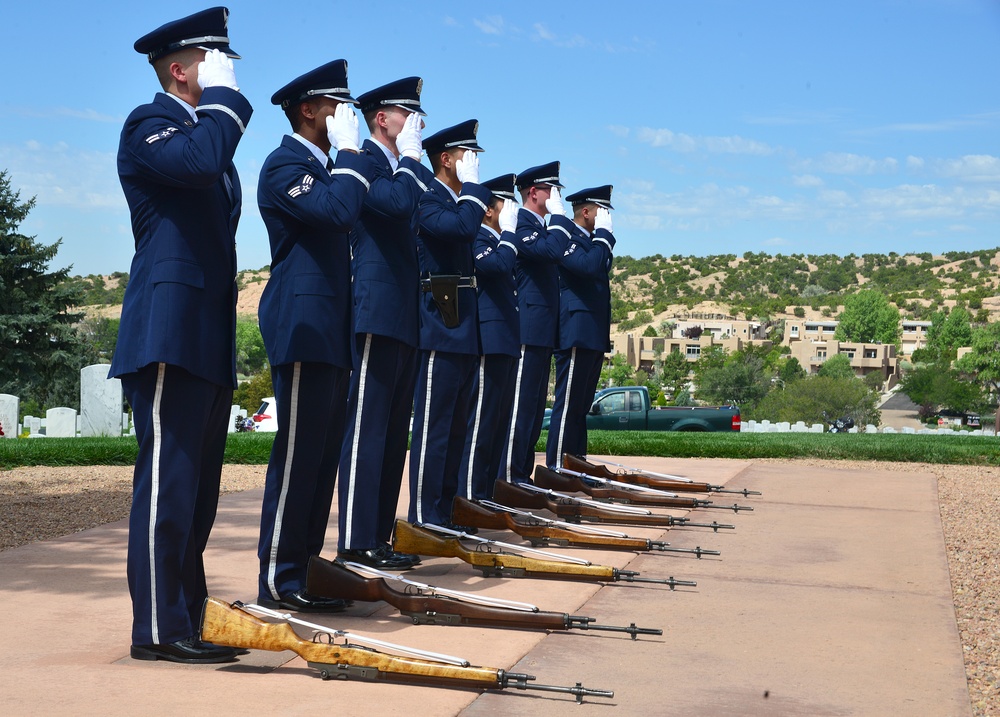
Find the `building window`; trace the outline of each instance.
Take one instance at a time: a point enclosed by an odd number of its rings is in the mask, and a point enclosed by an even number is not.
[[[686,357],[700,357],[701,349],[700,345],[694,344],[688,344],[686,347]]]
[[[877,359],[877,349],[865,349],[863,355],[865,359]]]

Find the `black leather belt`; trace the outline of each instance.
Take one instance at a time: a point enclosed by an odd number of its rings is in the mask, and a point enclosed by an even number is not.
[[[422,292],[432,292],[432,278],[434,283],[445,282],[453,285],[457,288],[468,288],[477,289],[477,279],[474,275],[469,277],[458,275],[434,275],[431,277],[421,279],[420,283]]]

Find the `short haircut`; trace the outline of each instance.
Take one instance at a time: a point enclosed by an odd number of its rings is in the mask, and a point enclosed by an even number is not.
[[[153,64],[154,70],[162,88],[167,91],[173,83],[173,78],[170,72],[170,66],[176,61],[185,67],[189,67],[197,61],[200,62],[201,55],[197,55],[194,53],[205,52],[196,46],[179,50],[168,54],[155,60]]]

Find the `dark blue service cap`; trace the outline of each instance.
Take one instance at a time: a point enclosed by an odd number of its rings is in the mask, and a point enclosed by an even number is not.
[[[358,101],[350,95],[347,78],[347,60],[340,59],[330,62],[300,76],[283,87],[272,95],[270,102],[284,109],[315,97],[325,97],[357,105]]]
[[[423,139],[423,149],[430,155],[453,149],[464,149],[479,152],[485,151],[477,142],[477,136],[479,125],[478,120],[472,119],[441,130],[430,136]]]
[[[516,174],[508,173],[480,183],[482,186],[490,190],[494,196],[503,199],[516,200],[515,193]]]
[[[609,210],[614,209],[610,202],[613,185],[601,185],[603,186],[585,189],[565,197],[566,201],[573,205],[592,203]]]
[[[420,77],[408,77],[387,84],[359,95],[358,100],[362,114],[390,106],[397,106],[412,112],[422,115],[426,114],[420,106],[420,95],[423,83]]]
[[[559,173],[560,165],[559,161],[555,161],[546,164],[526,169],[517,175],[516,186],[519,191],[535,185],[541,185],[564,188],[559,181]]]
[[[142,37],[134,43],[134,50],[147,55],[150,63],[168,54],[190,47],[205,49],[219,49],[232,59],[241,59],[229,46],[228,27],[229,10],[224,7],[214,7],[165,24]]]

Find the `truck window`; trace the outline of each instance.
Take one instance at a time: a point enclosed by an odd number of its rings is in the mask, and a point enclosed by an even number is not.
[[[615,393],[601,399],[598,404],[600,414],[607,414],[615,412],[620,412],[624,411],[625,401],[625,397],[623,393]]]
[[[642,411],[642,403],[640,394],[636,391],[629,391],[629,411]]]

